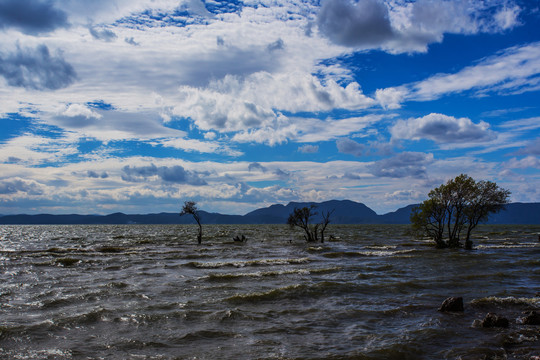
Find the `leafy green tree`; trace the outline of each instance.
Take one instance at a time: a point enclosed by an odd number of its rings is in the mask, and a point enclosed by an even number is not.
[[[432,238],[439,248],[451,248],[462,247],[461,238],[465,235],[465,249],[472,249],[471,233],[474,228],[480,223],[487,221],[490,214],[499,212],[508,202],[510,191],[501,188],[493,182],[487,181],[476,181],[467,175],[462,174],[429,192],[429,198],[413,210],[411,217],[412,227],[418,234]]]
[[[182,216],[188,214],[192,215],[199,227],[198,236],[198,244],[202,244],[202,228],[200,216],[196,203],[197,202],[191,201],[185,201],[180,214],[180,216]]]

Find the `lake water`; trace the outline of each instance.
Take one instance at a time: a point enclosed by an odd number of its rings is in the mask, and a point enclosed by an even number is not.
[[[540,308],[540,226],[484,226],[474,233],[476,250],[436,250],[429,241],[417,240],[408,233],[408,227],[396,225],[329,226],[326,236],[333,235],[335,239],[324,244],[305,244],[301,233],[280,225],[204,226],[203,245],[196,245],[196,226],[175,225],[98,226],[0,226],[0,359],[471,359],[527,359],[540,354],[540,327],[520,324],[523,311]],[[511,320],[508,329],[473,327],[473,322],[489,312],[496,312]],[[464,314],[441,313],[436,310],[447,296],[463,296],[465,304]],[[247,236],[247,243],[234,243],[231,238],[238,234]]]

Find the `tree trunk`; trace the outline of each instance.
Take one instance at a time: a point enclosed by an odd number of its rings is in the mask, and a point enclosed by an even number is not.
[[[199,221],[198,223],[199,227],[198,238],[198,244],[201,244],[202,242],[202,226]]]

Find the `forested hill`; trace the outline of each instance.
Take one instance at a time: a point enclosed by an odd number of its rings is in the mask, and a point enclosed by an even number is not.
[[[331,224],[408,224],[411,211],[415,205],[411,205],[383,215],[379,215],[362,203],[346,200],[333,200],[320,203],[304,203],[292,202],[286,205],[278,204],[256,210],[244,215],[227,215],[200,211],[201,219],[204,224],[285,224],[288,216],[296,207],[300,208],[314,204],[319,215],[324,212],[333,211],[331,218]],[[79,215],[75,214],[61,215],[40,214],[36,215],[0,215],[0,224],[4,225],[9,224],[189,224],[194,223],[192,216],[180,217],[178,213],[163,213],[139,215],[135,214],[114,213],[109,215]],[[506,209],[497,214],[491,215],[489,224],[540,224],[540,203],[512,203],[507,205]],[[315,217],[313,221],[319,221]]]

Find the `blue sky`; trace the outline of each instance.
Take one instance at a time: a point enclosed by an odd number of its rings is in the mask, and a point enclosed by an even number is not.
[[[242,215],[254,209],[276,203],[349,199],[363,203],[382,214],[425,199],[430,189],[464,172],[478,180],[492,180],[512,192],[511,201],[540,202],[540,2],[511,0],[358,0],[286,1],[265,0],[225,1],[177,0],[0,0],[0,214],[32,213],[83,214],[174,212],[187,200],[195,200],[203,210]]]

